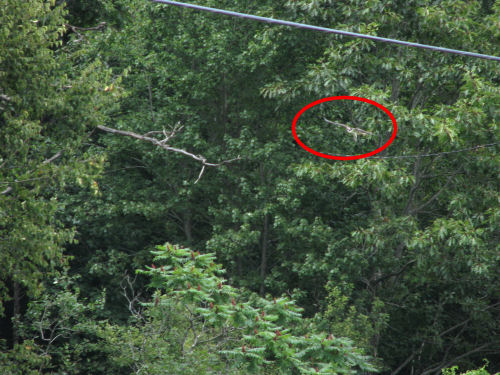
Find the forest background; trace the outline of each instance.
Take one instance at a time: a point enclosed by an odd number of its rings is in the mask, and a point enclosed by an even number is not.
[[[451,366],[480,373],[500,371],[499,283],[500,255],[500,158],[498,152],[500,113],[500,64],[496,62],[312,32],[155,4],[145,0],[27,1],[3,0],[0,13],[0,374],[303,374],[328,373],[437,374]],[[500,56],[500,1],[359,0],[231,1],[198,0],[198,4],[334,28]],[[393,113],[399,124],[398,136],[382,157],[345,162],[321,159],[302,150],[291,137],[290,126],[296,112],[311,101],[333,95],[355,95],[378,101]],[[326,153],[356,154],[372,150],[391,128],[388,119],[367,104],[332,102],[312,112],[297,129],[306,144]],[[353,124],[377,136],[354,138],[339,127],[329,127],[322,117]]]

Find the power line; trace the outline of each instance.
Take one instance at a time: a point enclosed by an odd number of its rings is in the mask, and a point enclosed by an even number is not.
[[[262,22],[275,24],[335,34],[372,40],[381,42],[390,43],[406,46],[432,50],[442,52],[491,60],[500,61],[500,57],[496,56],[435,46],[399,40],[340,30],[300,23],[248,14],[226,10],[168,0],[150,0],[154,2],[177,6],[226,15],[242,18],[250,19]],[[395,159],[410,158],[429,157],[464,152],[476,150],[482,148],[492,147],[499,144],[500,142],[496,142],[458,150],[435,153],[409,155],[387,156],[374,156],[371,158],[384,159]]]
[[[429,157],[433,156],[437,156],[464,152],[471,151],[483,148],[492,147],[500,144],[500,142],[496,142],[496,143],[485,144],[483,145],[479,145],[472,147],[458,150],[448,151],[436,153],[420,154],[412,155],[407,155],[385,156],[373,156],[370,158],[385,159],[393,159],[412,158]]]
[[[204,11],[232,16],[242,18],[250,19],[262,22],[270,23],[293,27],[347,36],[367,39],[381,42],[390,43],[442,52],[455,54],[479,58],[491,60],[500,61],[500,57],[472,52],[453,49],[417,43],[381,37],[358,33],[311,25],[265,17],[214,8],[168,0],[150,0],[154,2],[183,7]]]

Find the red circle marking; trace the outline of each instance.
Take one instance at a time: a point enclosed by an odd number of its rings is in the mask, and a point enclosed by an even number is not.
[[[355,96],[331,96],[333,97],[328,97],[317,100],[303,107],[294,117],[292,125],[292,133],[294,138],[299,145],[307,151],[317,156],[324,158],[336,160],[355,160],[370,157],[384,150],[392,143],[396,136],[397,132],[397,123],[395,118],[391,112],[384,106],[372,100]],[[391,137],[384,145],[370,152],[364,154],[349,156],[339,156],[322,153],[314,150],[303,143],[299,138],[296,132],[296,124],[300,116],[309,109],[323,102],[333,101],[336,100],[352,100],[364,102],[375,106],[388,115],[392,122],[393,130]]]

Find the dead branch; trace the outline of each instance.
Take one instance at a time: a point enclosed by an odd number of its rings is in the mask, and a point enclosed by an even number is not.
[[[151,143],[168,151],[170,151],[183,154],[201,163],[202,164],[202,168],[198,177],[195,183],[197,183],[201,178],[205,170],[205,167],[217,167],[241,159],[240,155],[235,158],[216,163],[209,163],[206,158],[201,155],[196,155],[183,149],[172,147],[166,143],[174,136],[176,132],[180,131],[182,127],[178,127],[178,123],[171,132],[164,131],[154,131],[146,133],[143,135],[128,131],[120,130],[100,125],[96,126],[100,130],[114,134],[131,137],[137,139]],[[148,136],[155,134],[163,134],[165,138],[161,140]]]
[[[0,195],[5,195],[9,193],[11,191],[12,191],[13,188],[10,186],[9,185],[6,189],[1,192],[0,191]]]
[[[45,160],[44,160],[42,164],[48,164],[54,161],[59,158],[62,154],[62,150],[59,151],[51,157]]]
[[[442,361],[434,367],[425,369],[421,374],[422,375],[426,375],[432,373],[438,373],[442,371],[440,370],[454,364],[455,363],[460,359],[468,356],[475,353],[483,351],[491,345],[491,343],[486,343],[484,344],[479,346],[460,355],[447,362],[443,361]]]
[[[132,280],[128,274],[127,274],[121,279],[120,286],[124,292],[120,293],[124,296],[128,303],[128,308],[132,315],[139,318],[142,318],[140,306],[138,310],[135,306],[140,302],[138,297],[142,296],[140,292],[136,293],[134,286],[137,276],[137,274]]]

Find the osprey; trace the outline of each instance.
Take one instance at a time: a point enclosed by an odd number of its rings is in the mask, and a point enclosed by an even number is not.
[[[363,135],[374,135],[373,133],[357,128],[348,126],[348,125],[338,122],[331,121],[325,118],[323,119],[328,123],[343,127],[347,130],[348,133],[352,133],[354,137],[354,140],[357,141],[357,136],[358,134]]]

